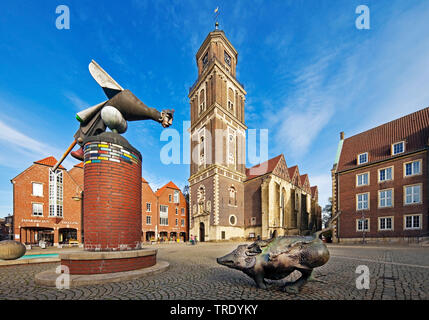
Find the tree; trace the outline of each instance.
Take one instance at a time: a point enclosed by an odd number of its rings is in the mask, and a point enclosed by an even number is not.
[[[329,197],[328,201],[330,202],[326,205],[325,206],[322,211],[322,223],[325,229],[327,227],[329,222],[332,217],[332,197]]]

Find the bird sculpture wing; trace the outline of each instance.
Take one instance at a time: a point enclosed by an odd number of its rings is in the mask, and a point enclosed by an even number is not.
[[[102,88],[104,92],[109,99],[113,98],[116,94],[124,90],[112,77],[93,60],[92,60],[90,64],[89,65],[89,70],[91,75]]]

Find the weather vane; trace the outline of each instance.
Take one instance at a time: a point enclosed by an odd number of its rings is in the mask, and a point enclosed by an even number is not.
[[[219,25],[219,21],[218,23],[217,19],[220,13],[219,11],[219,7],[217,7],[214,11],[215,15],[216,13],[215,18],[216,22],[215,23],[215,29],[218,29]]]

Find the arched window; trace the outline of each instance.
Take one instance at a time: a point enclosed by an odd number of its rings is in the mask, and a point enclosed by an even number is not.
[[[233,88],[228,88],[228,109],[230,112],[234,112],[234,93],[232,89]]]
[[[237,205],[237,194],[236,190],[232,185],[229,189],[229,204],[231,205],[235,205],[233,206]]]
[[[203,88],[200,92],[199,101],[199,113],[202,113],[205,109],[206,104],[205,103],[205,91]]]

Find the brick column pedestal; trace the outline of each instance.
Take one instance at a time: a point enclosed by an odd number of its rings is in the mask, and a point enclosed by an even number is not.
[[[141,173],[141,154],[129,144],[127,140],[117,133],[106,132],[99,135],[87,138],[84,142],[84,195],[83,199],[84,241],[84,255],[80,253],[64,254],[60,255],[62,265],[67,266],[71,274],[93,274],[122,272],[149,267],[156,264],[156,251],[149,251],[141,249],[142,222],[141,195],[142,186]]]

